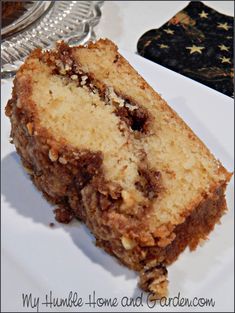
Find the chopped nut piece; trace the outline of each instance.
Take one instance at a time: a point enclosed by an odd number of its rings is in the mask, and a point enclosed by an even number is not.
[[[133,206],[135,202],[135,200],[132,196],[130,192],[128,192],[125,190],[123,190],[122,193],[122,197],[124,201],[126,206],[129,207]]]
[[[157,244],[158,244],[158,246],[163,248],[164,247],[165,247],[171,243],[175,238],[176,237],[175,233],[172,233],[169,237],[160,239]]]
[[[57,161],[58,157],[58,154],[55,150],[51,149],[49,151],[49,157],[52,162],[53,162]]]
[[[68,64],[67,64],[65,64],[65,70],[66,72],[72,69],[71,68]]]
[[[121,239],[123,247],[127,250],[131,250],[132,249],[136,246],[136,242],[132,240],[131,239],[124,236],[123,235]]]
[[[88,79],[88,77],[89,76],[85,75],[81,77],[82,79],[82,81],[84,81]]]
[[[77,80],[78,78],[78,76],[74,74],[72,75],[71,76],[72,81],[73,80]]]
[[[20,100],[18,99],[16,103],[17,108],[22,108],[22,104]]]
[[[26,126],[28,130],[30,136],[31,135],[33,134],[33,124],[32,123],[28,123]]]
[[[60,163],[63,164],[67,164],[67,160],[63,157],[60,157],[59,160]]]

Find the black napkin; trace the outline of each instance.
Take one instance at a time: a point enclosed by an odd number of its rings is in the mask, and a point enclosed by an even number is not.
[[[151,30],[142,35],[137,44],[137,50],[139,54],[153,61],[191,78],[232,97],[234,96],[233,81],[234,74],[233,63],[233,18],[218,12],[200,2],[191,1],[188,6],[178,13],[160,28]]]

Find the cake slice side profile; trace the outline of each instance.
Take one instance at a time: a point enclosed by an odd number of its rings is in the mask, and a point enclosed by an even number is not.
[[[81,46],[72,48],[63,43],[58,44],[56,50],[45,52],[36,49],[27,59],[17,73],[14,82],[12,97],[8,102],[5,112],[12,122],[11,136],[24,166],[37,187],[49,201],[56,205],[55,216],[58,221],[68,223],[74,218],[79,218],[84,222],[95,236],[97,245],[118,258],[123,264],[140,273],[140,285],[144,290],[152,292],[156,298],[165,295],[167,287],[167,273],[166,266],[172,263],[185,248],[195,249],[200,241],[205,239],[226,210],[225,189],[231,175],[212,154],[183,121],[131,66],[119,53],[116,46],[110,40],[100,40],[85,47]]]

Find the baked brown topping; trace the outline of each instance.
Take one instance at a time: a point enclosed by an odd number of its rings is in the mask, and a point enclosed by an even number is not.
[[[155,170],[142,167],[139,167],[138,171],[140,178],[140,180],[135,183],[137,189],[141,191],[144,195],[146,197],[150,199],[157,198],[158,195],[162,188],[161,178],[161,174],[160,171]]]
[[[76,185],[80,190],[90,182],[93,176],[98,175],[100,171],[100,169],[102,165],[103,160],[102,153],[98,152],[97,153],[88,151],[89,152],[83,153],[77,157],[78,159],[76,174]]]
[[[142,289],[148,292],[152,293],[152,300],[159,299],[167,294],[167,288],[168,284],[167,275],[167,271],[166,267],[161,264],[157,265],[157,266],[149,268],[146,266],[140,273],[140,279],[139,284]]]
[[[58,222],[68,224],[74,217],[74,213],[73,211],[68,209],[69,208],[62,208],[60,207],[54,210],[55,216],[55,218]]]
[[[115,210],[117,210],[122,202],[121,192],[122,190],[121,186],[115,183],[111,182],[105,180],[103,176],[95,176],[92,180],[91,184],[95,193],[96,193],[97,205],[98,208],[103,211],[110,209]]]
[[[132,110],[128,107],[126,106],[122,106],[124,107],[119,107],[114,111],[116,115],[120,117],[120,119],[126,123],[128,127],[129,127],[134,131],[143,132],[141,133],[146,133],[148,129],[149,115],[147,112],[147,110],[139,107],[136,109]]]

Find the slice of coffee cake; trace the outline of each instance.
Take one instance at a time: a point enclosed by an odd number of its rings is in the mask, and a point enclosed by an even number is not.
[[[11,136],[24,165],[38,189],[42,191],[46,198],[58,207],[54,212],[58,221],[68,223],[74,216],[85,222],[96,238],[97,245],[118,258],[121,262],[140,273],[140,286],[145,290],[152,292],[156,298],[166,294],[167,284],[167,275],[166,266],[172,263],[187,246],[191,249],[195,249],[200,240],[205,239],[226,209],[226,203],[224,195],[225,187],[231,176],[182,120],[130,65],[118,52],[116,47],[110,40],[100,40],[85,47],[81,46],[71,48],[63,43],[57,44],[57,49],[47,52],[36,50],[30,55],[18,72],[14,81],[13,95],[6,108],[6,113],[10,118],[12,127]]]

